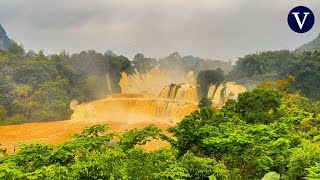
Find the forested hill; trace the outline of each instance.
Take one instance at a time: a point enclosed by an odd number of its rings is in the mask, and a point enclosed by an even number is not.
[[[13,42],[7,35],[5,30],[4,29],[1,25],[0,23],[0,51],[1,49],[3,50],[7,50],[12,42]]]
[[[229,80],[237,81],[245,86],[250,89],[254,88],[258,84],[270,80],[284,79],[290,75],[295,77],[295,82],[292,82],[289,88],[293,91],[300,91],[304,95],[314,100],[320,100],[320,96],[319,92],[320,86],[320,52],[316,51],[312,52],[291,52],[287,50],[281,50],[279,51],[271,51],[258,53],[254,54],[250,54],[243,57],[238,60],[235,67],[229,75]]]
[[[316,50],[320,51],[320,33],[317,38],[310,42],[303,45],[296,50],[298,51],[316,51]]]
[[[106,74],[109,74],[111,81],[111,88],[115,93],[120,92],[120,88],[118,84],[121,76],[121,72],[130,67],[130,62],[126,57],[122,56],[113,57],[101,54],[94,51],[85,51],[71,55],[63,51],[59,54],[50,55],[50,59],[44,55],[42,51],[38,53],[25,53],[24,49],[14,42],[7,51],[0,52],[0,124],[8,124],[35,121],[64,120],[69,118],[73,111],[69,109],[69,104],[72,99],[76,99],[80,102],[88,101],[105,97],[109,93],[107,86]]]

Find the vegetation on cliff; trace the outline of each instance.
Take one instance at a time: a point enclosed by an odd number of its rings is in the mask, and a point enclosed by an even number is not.
[[[75,99],[81,102],[105,97],[108,94],[107,89],[106,73],[110,75],[112,88],[114,92],[120,92],[120,88],[118,84],[120,77],[120,72],[130,67],[130,61],[126,58],[122,56],[115,57],[105,56],[94,51],[82,52],[71,56],[64,51],[60,54],[55,54],[48,57],[44,56],[43,52],[35,53],[25,53],[24,48],[14,43],[13,42],[7,51],[0,53],[0,124],[7,124],[34,121],[63,120],[69,118],[72,112],[69,107],[70,100]]]
[[[215,70],[210,70],[200,71],[197,77],[197,83],[199,86],[199,99],[201,99],[207,96],[210,85],[214,85],[212,84],[218,85],[224,81],[225,77],[224,73],[222,69],[219,68]]]
[[[298,51],[302,51],[300,52],[307,51],[320,51],[320,33],[317,38],[316,38],[310,42],[303,45],[296,50]]]
[[[6,32],[0,23],[0,51],[4,50],[8,50],[8,47],[9,49],[11,43],[13,43],[13,41],[7,36]]]
[[[263,82],[267,80],[273,80],[284,79],[290,75],[295,77],[295,81],[290,85],[291,90],[296,91],[300,91],[304,95],[308,97],[313,100],[320,100],[320,95],[318,91],[320,87],[320,75],[319,71],[320,67],[320,52],[317,51],[313,52],[291,52],[287,50],[282,50],[280,51],[271,51],[254,54],[247,55],[237,61],[235,68],[231,71],[227,79],[235,81],[244,85],[250,89],[254,88],[258,84]]]

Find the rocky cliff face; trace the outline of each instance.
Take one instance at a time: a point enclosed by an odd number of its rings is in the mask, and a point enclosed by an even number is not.
[[[220,108],[224,105],[227,100],[232,99],[236,100],[237,99],[239,94],[244,92],[247,90],[244,86],[236,84],[235,82],[226,82],[228,83],[218,85],[214,85],[210,86],[207,96],[208,98],[212,99],[212,103],[214,107]],[[159,95],[159,97],[166,99],[173,99],[178,101],[189,102],[197,103],[199,102],[198,93],[198,89],[196,85],[184,84],[172,84],[163,88]]]
[[[12,42],[13,42],[7,35],[5,30],[4,29],[1,25],[0,23],[0,49],[5,50],[7,50]]]

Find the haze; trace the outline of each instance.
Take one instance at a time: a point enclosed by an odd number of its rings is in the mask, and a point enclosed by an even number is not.
[[[317,8],[320,7],[320,1],[282,0],[204,0],[200,1],[184,0],[134,0],[94,0],[57,0],[53,1],[35,0],[0,0],[0,22],[7,32],[10,38],[25,45],[25,49],[44,50],[46,54],[57,53],[63,50],[70,52],[78,52],[82,50],[92,49],[102,52],[111,49],[117,54],[121,54],[132,58],[137,52],[141,52],[148,56],[157,58],[167,56],[170,52],[177,51],[183,55],[193,55],[205,58],[228,60],[233,60],[240,56],[250,53],[267,50],[286,49],[292,50],[313,39],[318,35],[320,15]],[[309,7],[315,13],[316,23],[310,32],[303,34],[294,33],[287,25],[287,15],[292,8],[299,5],[303,5]]]

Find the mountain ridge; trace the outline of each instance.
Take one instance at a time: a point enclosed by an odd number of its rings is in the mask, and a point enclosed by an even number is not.
[[[0,49],[7,50],[10,46],[10,44],[14,42],[14,41],[10,39],[7,35],[5,30],[0,23]]]
[[[304,44],[298,48],[297,47],[296,51],[313,51],[320,50],[320,32],[319,34],[316,38],[309,42]]]

